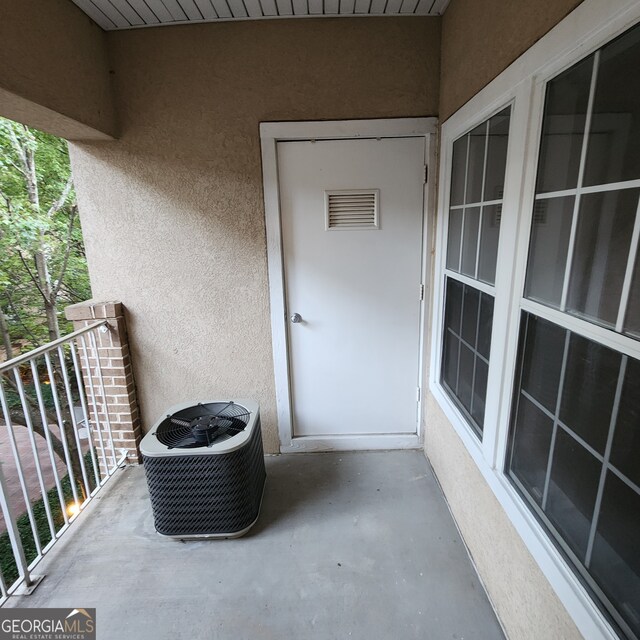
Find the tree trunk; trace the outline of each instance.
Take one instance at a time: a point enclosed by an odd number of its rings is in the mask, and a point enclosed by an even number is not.
[[[8,325],[6,319],[3,309],[0,306],[0,332],[2,335],[3,346],[4,346],[7,361],[13,358],[13,350],[9,333]]]
[[[34,258],[39,282],[39,286],[43,297],[49,335],[49,340],[52,341],[60,337],[60,332],[55,297],[52,292],[51,280],[44,251],[40,250],[34,254]]]

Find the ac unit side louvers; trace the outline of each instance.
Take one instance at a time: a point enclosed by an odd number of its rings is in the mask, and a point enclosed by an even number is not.
[[[266,476],[258,404],[249,400],[223,401],[216,400],[200,403],[185,403],[172,407],[164,417],[156,422],[142,440],[140,445],[150,496],[156,530],[161,535],[178,539],[205,538],[234,538],[245,534],[255,523],[259,514]]]
[[[325,230],[346,229],[379,229],[379,189],[372,190],[351,190],[325,191]]]

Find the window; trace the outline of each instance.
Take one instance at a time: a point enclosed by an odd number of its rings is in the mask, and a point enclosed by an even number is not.
[[[620,6],[588,0],[442,125],[443,162],[440,179],[446,194],[439,199],[435,315],[430,389],[513,524],[582,633],[591,640],[640,640],[640,74],[640,3],[622,1]],[[497,114],[495,106],[511,105]]]
[[[523,305],[517,370],[506,473],[624,638],[640,638],[640,362],[622,342],[612,343],[608,332],[639,338],[638,302],[640,295],[638,272],[638,234],[640,230],[640,102],[636,70],[640,67],[640,27],[635,27],[550,81],[547,86],[524,297],[540,305]],[[574,317],[608,330],[585,335],[585,325],[573,321]],[[557,308],[562,314],[546,314],[545,307]]]
[[[454,142],[452,160],[451,191],[447,241],[447,251],[445,275],[445,304],[442,366],[441,379],[444,387],[480,438],[483,431],[494,301],[494,287],[505,175],[510,112],[508,107]]]
[[[474,428],[481,434],[483,426],[488,373],[493,303],[492,297],[452,278],[447,278],[444,347],[442,379],[445,386],[461,405]]]
[[[640,362],[527,312],[523,316],[517,394],[515,399],[511,444],[508,460],[508,474],[584,579],[623,628],[627,627],[632,638],[639,634],[640,590],[640,467],[637,462],[640,449]]]

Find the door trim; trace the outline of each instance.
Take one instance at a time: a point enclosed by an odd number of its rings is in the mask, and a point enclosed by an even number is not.
[[[399,118],[395,119],[261,123],[260,127],[266,231],[272,338],[278,430],[281,452],[302,452],[309,451],[423,448],[425,382],[428,378],[428,359],[425,355],[428,317],[426,304],[429,299],[435,215],[429,213],[435,211],[436,148],[437,118]],[[277,143],[282,141],[305,140],[331,140],[369,138],[398,138],[402,137],[423,137],[425,141],[425,163],[429,168],[426,176],[424,198],[422,252],[422,280],[424,288],[420,317],[420,334],[419,385],[422,390],[418,404],[418,419],[417,434],[293,437],[292,411],[288,351],[284,270],[277,154]]]

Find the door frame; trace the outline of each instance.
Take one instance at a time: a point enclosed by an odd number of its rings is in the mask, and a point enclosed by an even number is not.
[[[429,317],[427,303],[430,298],[432,265],[435,235],[436,175],[436,141],[438,122],[436,117],[295,122],[263,122],[260,127],[263,179],[272,339],[278,429],[281,452],[296,452],[348,450],[403,449],[423,448],[425,383],[428,379],[429,359],[426,355]],[[349,436],[293,436],[292,406],[286,309],[286,302],[277,153],[277,143],[285,141],[387,138],[399,138],[420,136],[425,142],[425,178],[423,204],[423,223],[421,276],[424,289],[421,302],[419,335],[418,416],[417,433],[409,435],[370,434]]]

